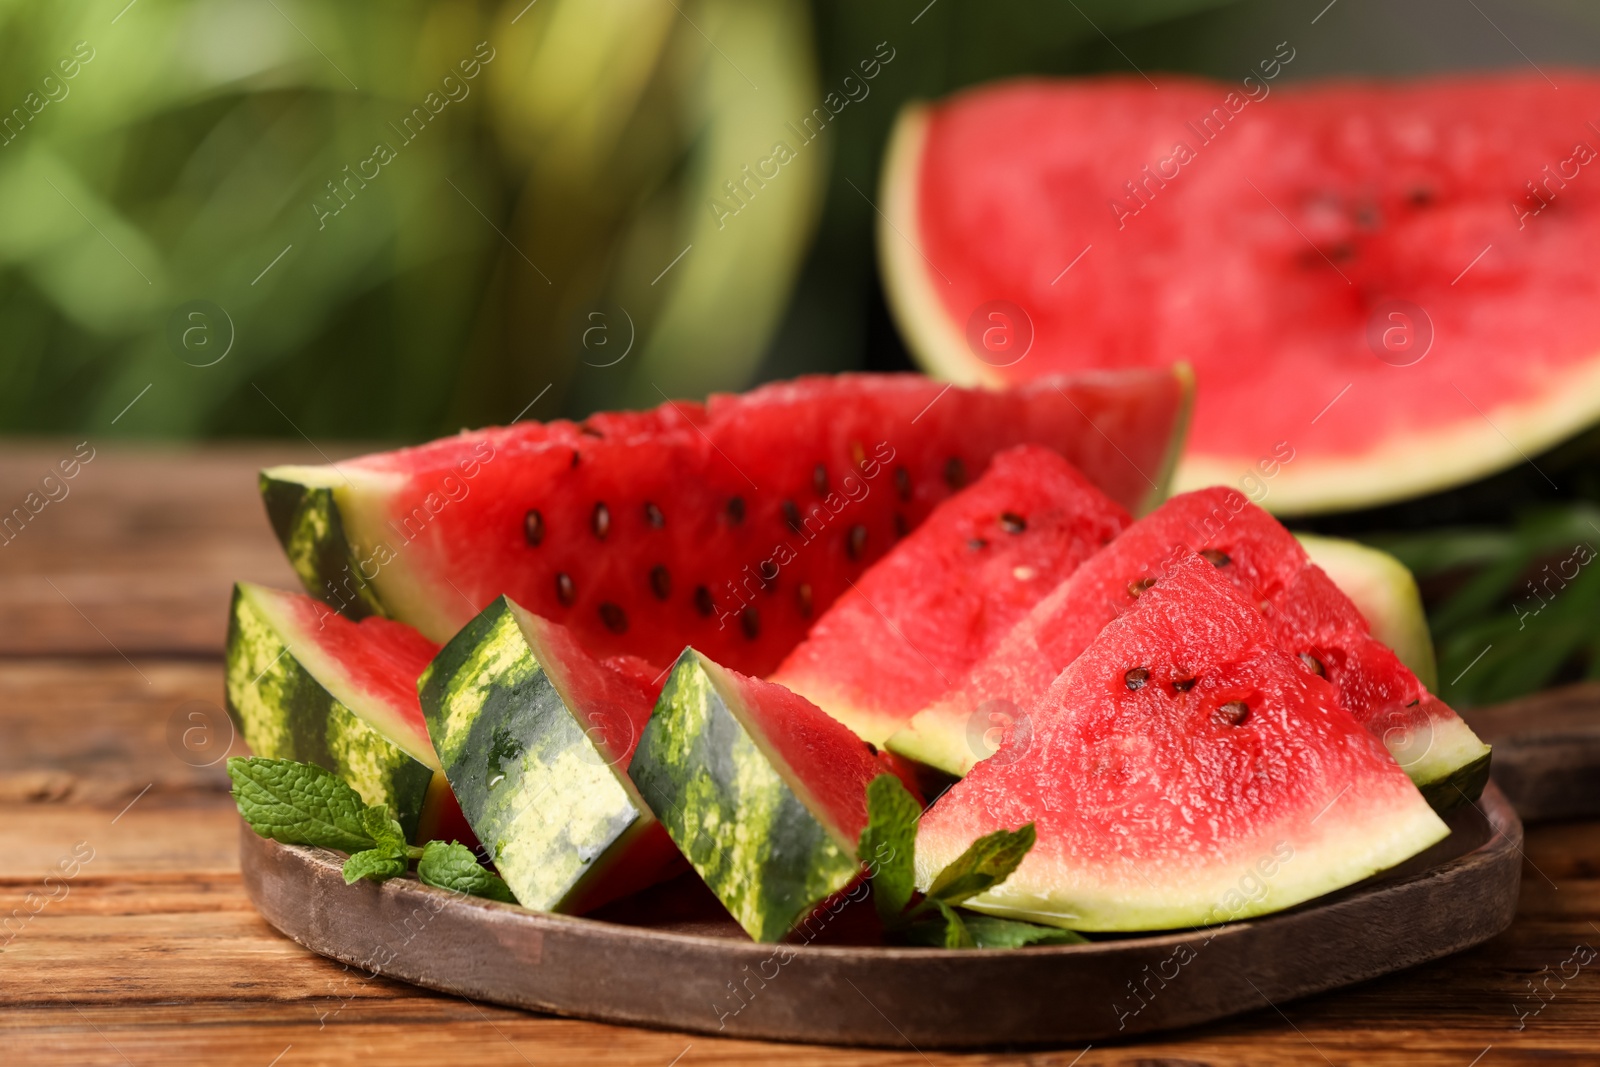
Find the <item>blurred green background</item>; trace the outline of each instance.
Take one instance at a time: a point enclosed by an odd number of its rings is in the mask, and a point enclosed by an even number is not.
[[[64,4],[10,0],[0,11],[0,433],[179,439],[288,437],[413,442],[468,426],[637,406],[813,371],[910,367],[882,304],[872,246],[879,155],[900,104],[1009,74],[1169,70],[1233,77],[1282,39],[1297,48],[1290,78],[1539,64],[1594,64],[1600,12],[1586,0],[1333,0],[882,0],[343,0],[115,0]],[[1324,523],[1399,551],[1428,580],[1447,698],[1469,704],[1600,671],[1600,578],[1589,568],[1540,625],[1537,649],[1508,607],[1529,570],[1600,527],[1588,503],[1523,499],[1515,487]],[[735,214],[726,187],[781,142],[794,154]],[[848,101],[813,140],[793,129],[832,94]],[[1488,640],[1496,649],[1463,689],[1449,679]]]

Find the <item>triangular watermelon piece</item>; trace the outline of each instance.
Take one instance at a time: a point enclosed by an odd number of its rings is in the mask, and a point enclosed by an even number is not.
[[[757,941],[779,941],[822,902],[850,885],[860,874],[855,848],[867,821],[866,789],[871,780],[888,769],[873,749],[836,720],[786,688],[721,667],[691,648],[675,664],[629,769],[642,794],[696,871],[750,936]]]
[[[620,670],[587,654],[570,632],[503,597],[494,601],[446,644],[421,675],[417,687],[434,747],[465,815],[519,903],[538,910],[583,913],[657,882],[681,870],[676,850],[625,772],[657,696],[641,664],[625,662]]]
[[[771,677],[813,702],[868,740],[880,745],[931,699],[951,686],[1066,576],[1118,534],[1130,522],[1127,513],[1057,454],[1043,448],[1024,446],[997,455],[981,480],[939,506],[919,528],[852,585]]]
[[[996,757],[980,763],[924,814],[916,843],[917,878],[920,888],[980,835],[1033,822],[1038,842],[1010,879],[965,905],[977,910],[1082,930],[1115,931],[1166,929],[1228,921],[1279,910],[1348,885],[1405,860],[1446,836],[1448,830],[1375,736],[1340,707],[1336,690],[1283,649],[1259,612],[1211,563],[1181,548],[1165,561],[1135,607],[1107,626],[1034,707],[1032,737],[1011,739]]]
[[[1295,537],[1237,491],[1220,487],[1177,496],[1127,530],[1039,604],[992,652],[955,686],[917,714],[889,743],[895,751],[960,775],[994,750],[1000,728],[1028,713],[1033,700],[1094,640],[1106,623],[1133,607],[1165,558],[1178,546],[1201,553],[1254,604],[1281,645],[1296,655],[1306,671],[1324,676],[1336,686],[1341,706],[1383,742],[1435,805],[1445,808],[1478,795],[1488,775],[1489,749],[1447,705],[1428,692],[1387,646],[1376,640],[1354,605],[1309,558]]]
[[[889,302],[909,346],[924,365],[957,382],[1011,383],[1091,367],[1161,366],[1179,357],[1194,364],[1198,387],[1193,432],[1176,480],[1181,490],[1234,481],[1246,471],[1272,486],[1265,506],[1284,515],[1362,507],[1419,495],[1515,466],[1600,419],[1600,283],[1590,251],[1600,239],[1600,201],[1592,179],[1600,82],[1594,70],[1522,70],[1393,81],[1211,81],[1180,76],[1019,79],[979,87],[902,112],[884,165],[879,249]],[[997,307],[1029,341],[1024,359],[977,344],[972,324]],[[1286,42],[1261,67],[1293,71],[1294,48]]]
[[[458,435],[419,447],[316,467],[278,467],[262,472],[262,493],[275,530],[308,591],[353,616],[378,613],[410,623],[434,640],[445,641],[494,598],[505,593],[536,614],[568,626],[595,655],[633,654],[665,667],[687,643],[748,674],[768,674],[838,596],[938,503],[982,474],[995,452],[1029,442],[1061,452],[1113,498],[1138,511],[1160,499],[1184,423],[1190,389],[1182,368],[1042,381],[1009,391],[961,390],[915,375],[844,375],[803,379],[698,403],[673,401],[654,411],[596,415],[583,422],[526,423]]]
[[[430,742],[414,684],[439,647],[406,625],[379,618],[353,622],[305,595],[239,582],[234,588],[226,653],[226,704],[238,731],[255,755],[313,763],[337,774],[369,804],[386,804],[411,840],[473,840]]]

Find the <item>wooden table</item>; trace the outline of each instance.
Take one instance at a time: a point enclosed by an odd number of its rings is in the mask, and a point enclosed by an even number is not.
[[[99,448],[62,500],[50,503],[0,552],[0,990],[0,1062],[23,1064],[350,1065],[363,1056],[415,1063],[704,1065],[757,1063],[910,1064],[956,1062],[1056,1065],[1389,1064],[1492,1067],[1513,1062],[1600,1064],[1600,960],[1589,947],[1600,949],[1600,821],[1530,825],[1518,921],[1508,932],[1478,950],[1361,986],[1286,1005],[1242,1004],[1239,1019],[1142,1043],[960,1056],[757,1044],[535,1016],[354,975],[280,937],[255,914],[239,883],[235,818],[220,763],[221,740],[183,731],[206,726],[224,733],[220,658],[230,583],[238,578],[293,587],[256,498],[254,470],[265,462],[318,461],[314,450],[286,445],[198,452]],[[0,515],[15,507],[75,442],[9,445],[0,457]]]

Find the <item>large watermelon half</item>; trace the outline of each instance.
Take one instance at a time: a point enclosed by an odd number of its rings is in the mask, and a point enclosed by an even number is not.
[[[255,755],[313,763],[335,773],[355,789],[367,804],[386,804],[412,840],[474,840],[432,746],[416,692],[416,681],[439,647],[405,625],[377,617],[354,623],[307,596],[240,582],[234,588],[226,653],[225,687],[227,707],[241,736]]]
[[[1186,419],[1189,391],[1186,369],[1050,379],[1009,391],[956,389],[913,375],[816,377],[698,403],[670,402],[653,411],[597,415],[583,422],[521,423],[322,467],[278,467],[261,473],[262,493],[274,528],[308,590],[352,615],[383,613],[443,642],[496,597],[507,594],[530,611],[567,626],[597,655],[632,653],[664,667],[688,644],[742,672],[764,675],[801,639],[815,617],[940,501],[983,472],[994,453],[1022,442],[1052,447],[1122,505],[1139,511],[1159,498]]]
[[[991,729],[1011,718],[1021,732],[1033,727],[1034,700],[1092,642],[1108,622],[1136,605],[1176,546],[1200,553],[1253,604],[1281,645],[1299,659],[1303,669],[1333,683],[1342,707],[1384,743],[1434,805],[1445,808],[1477,796],[1487,778],[1490,751],[1452,709],[1430,693],[1392,650],[1373,637],[1368,622],[1288,530],[1237,491],[1218,487],[1179,495],[1132,526],[1049,595],[958,683],[920,712],[888,744],[897,752],[961,774],[990,752]]]
[[[1194,365],[1198,392],[1193,431],[1176,480],[1180,490],[1250,478],[1266,487],[1265,505],[1284,514],[1376,504],[1448,486],[1516,464],[1600,418],[1600,173],[1596,170],[1600,75],[1550,71],[1559,91],[1538,72],[1466,76],[1393,84],[1347,82],[1277,88],[1254,77],[1241,85],[1161,75],[1159,89],[1142,78],[1012,81],[903,112],[885,164],[879,248],[892,307],[911,348],[927,367],[958,382],[1013,382],[1090,367]]]
[[[1061,676],[1036,708],[1034,736],[1007,759],[1010,742],[947,792],[922,818],[915,855],[920,887],[979,835],[1029,822],[1036,824],[1037,844],[1006,883],[969,901],[966,907],[1077,929],[1111,931],[1163,929],[1229,921],[1293,906],[1399,863],[1446,836],[1449,831],[1376,738],[1341,707],[1337,691],[1284,650],[1254,605],[1209,562],[1179,548],[1132,609],[1108,625]]]
[[[1002,451],[979,480],[938,506],[918,529],[896,546],[833,604],[771,678],[807,698],[869,741],[881,745],[915,713],[948,688],[1072,571],[1113,539],[1130,521],[1128,514],[1056,453],[1034,445]]]

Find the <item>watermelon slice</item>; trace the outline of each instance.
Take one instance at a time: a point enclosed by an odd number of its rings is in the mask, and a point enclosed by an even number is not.
[[[863,738],[879,745],[998,644],[1007,631],[1067,575],[1116,536],[1130,521],[1127,513],[1054,452],[1030,445],[998,454],[982,479],[937,507],[922,526],[874,566],[819,621],[771,678],[826,710]]]
[[[671,402],[653,411],[597,415],[583,422],[528,423],[460,435],[425,446],[317,467],[279,467],[262,472],[262,492],[275,529],[308,590],[352,615],[385,614],[443,642],[501,593],[566,626],[596,655],[633,654],[664,667],[689,643],[738,670],[765,675],[801,640],[814,618],[940,501],[983,472],[993,454],[1018,443],[1034,443],[1056,449],[1126,507],[1157,500],[1184,421],[1189,388],[1182,369],[1052,380],[1005,392],[955,390],[914,375],[850,375],[805,379],[699,403]]]
[[[1417,583],[1409,569],[1391,554],[1354,541],[1339,538],[1300,533],[1296,535],[1311,562],[1319,566],[1356,607],[1370,626],[1373,636],[1390,647],[1405,666],[1413,672],[1428,691],[1437,690],[1437,666],[1432,639]]]
[[[1097,636],[1106,623],[1134,605],[1176,545],[1201,552],[1256,605],[1280,643],[1312,671],[1334,683],[1343,708],[1382,740],[1432,802],[1444,808],[1478,795],[1488,774],[1489,750],[1448,706],[1428,692],[1392,651],[1374,638],[1358,610],[1279,523],[1235,490],[1216,488],[1177,496],[1133,526],[1053,592],[953,689],[919,712],[889,744],[895,751],[960,775],[993,751],[1001,730],[1035,714],[1028,706]]]
[[[1256,608],[1206,560],[1180,548],[1131,610],[1110,624],[1057,680],[1035,710],[1033,736],[1018,752],[981,762],[923,815],[917,840],[916,863],[919,888],[979,835],[1033,821],[1038,842],[1009,880],[966,903],[976,910],[1080,930],[1125,931],[1177,928],[1239,919],[1282,909],[1350,884],[1413,856],[1447,835],[1447,828],[1374,736],[1340,707],[1337,691],[1284,650]]]
[[[239,582],[234,588],[226,653],[226,705],[240,735],[255,755],[314,763],[340,776],[369,804],[386,804],[413,842],[439,838],[475,843],[431,745],[414,683],[438,647],[407,626],[384,619],[348,620],[307,596]]]
[[[629,769],[642,794],[696,871],[750,936],[757,941],[779,941],[823,902],[855,881],[859,873],[855,847],[867,820],[866,786],[885,769],[870,746],[819,709],[783,687],[721,667],[691,648],[675,664]]]
[[[625,772],[657,694],[636,662],[619,669],[590,657],[565,628],[528,613],[506,597],[497,598],[442,649],[416,683],[433,744],[466,817],[519,903],[538,910],[582,913],[660,881],[683,869],[678,853]]]
[[[1179,490],[1253,478],[1271,488],[1264,504],[1283,514],[1368,506],[1450,486],[1521,462],[1600,418],[1600,282],[1589,251],[1600,239],[1600,185],[1587,176],[1597,143],[1590,121],[1600,112],[1600,75],[1549,71],[1560,92],[1538,72],[1458,76],[1395,84],[1345,82],[1275,86],[1264,99],[1250,100],[1240,86],[1165,75],[1158,90],[1141,77],[1011,81],[903,112],[885,163],[879,245],[888,294],[903,334],[924,366],[958,382],[1014,382],[1091,367],[1163,366],[1181,358],[1194,364],[1199,391],[1189,446],[1177,476]]]

